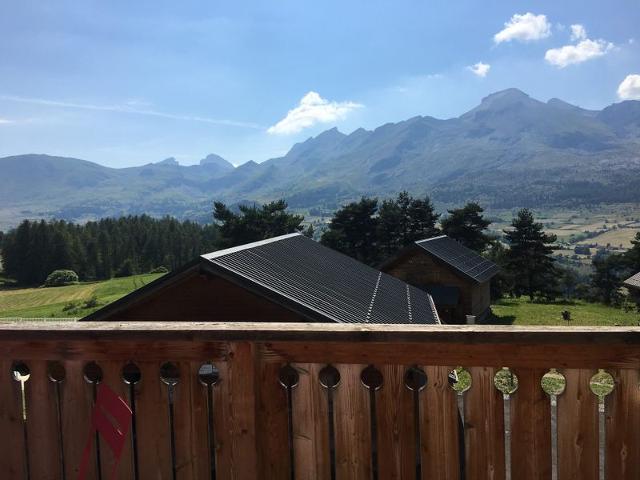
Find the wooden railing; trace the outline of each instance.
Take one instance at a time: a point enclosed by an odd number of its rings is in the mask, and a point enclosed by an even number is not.
[[[126,479],[370,479],[416,478],[433,479],[640,479],[640,328],[551,328],[348,325],[324,324],[200,324],[176,322],[168,324],[146,323],[24,323],[0,324],[0,477],[4,479],[75,479],[87,438],[97,381],[106,384],[134,407],[133,427],[120,462],[117,478]],[[600,409],[598,397],[590,391],[590,379],[601,368],[614,377],[616,384]],[[107,479],[112,460],[110,451],[104,443],[93,449],[90,477]],[[552,367],[566,378],[565,392],[551,399],[541,387],[542,376]],[[471,386],[460,396],[450,386],[447,375],[455,366],[464,366],[471,376]],[[495,388],[494,377],[506,365],[517,380],[518,390],[506,396]]]

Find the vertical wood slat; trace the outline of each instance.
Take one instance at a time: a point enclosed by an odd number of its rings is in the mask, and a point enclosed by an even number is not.
[[[176,364],[180,372],[179,381],[174,390],[174,422],[176,461],[176,473],[177,479],[208,478],[210,474],[210,468],[207,431],[207,421],[208,423],[206,388],[198,381],[198,372],[200,363],[183,361]]]
[[[513,480],[542,480],[551,479],[552,474],[551,429],[551,418],[550,399],[541,387],[541,380],[546,371],[542,369],[512,369],[518,379],[518,389],[511,397],[511,471]]]
[[[339,370],[341,378],[340,385],[335,389],[334,402],[334,417],[336,441],[336,475],[338,480],[347,479],[371,479],[371,453],[369,391],[362,384],[360,377],[364,365],[339,364],[334,366]]]
[[[77,478],[82,457],[85,446],[92,432],[90,427],[93,404],[93,387],[84,378],[84,366],[86,362],[81,360],[64,362],[65,378],[61,386],[62,408],[62,415],[66,479],[73,479]],[[95,441],[93,443],[87,473],[87,479],[97,479],[95,450],[96,452]]]
[[[448,374],[452,369],[448,367],[439,367],[425,366],[424,369],[427,376],[427,384],[420,396],[422,459],[422,478],[426,480],[456,480],[460,478],[459,452],[458,412],[455,393],[448,384]]]
[[[505,479],[504,411],[504,402],[502,394],[495,388],[494,377],[497,370],[493,368],[483,367],[469,367],[472,380],[471,388],[465,393],[465,418],[466,470],[468,478],[480,478],[490,480]]]
[[[62,478],[60,454],[59,430],[55,386],[48,376],[47,362],[41,360],[28,362],[31,373],[30,379],[26,382],[27,402],[27,426],[29,457],[29,465],[31,478],[45,480],[56,480]]]
[[[379,368],[383,377],[383,386],[376,394],[377,437],[379,470],[378,478],[383,479],[414,479],[416,474],[416,448],[414,416],[414,395],[404,384],[405,366],[385,365]]]
[[[103,378],[102,383],[112,390],[129,404],[129,400],[128,387],[122,378],[122,368],[125,362],[117,361],[102,361],[98,363],[103,373]],[[117,479],[128,480],[134,478],[133,469],[133,452],[131,440],[131,431],[128,432],[120,460],[117,466]],[[115,459],[113,454],[107,443],[101,439],[101,457],[102,479],[109,479],[113,470]]]
[[[640,373],[636,370],[623,369],[610,372],[615,378],[615,387],[612,393],[606,397],[606,429],[605,466],[606,478],[613,479],[628,480],[640,478]]]
[[[562,372],[566,379],[566,390],[558,399],[558,479],[580,478],[582,480],[597,480],[599,476],[598,407],[598,398],[590,389],[589,384],[591,377],[597,372],[593,370],[579,369],[567,369]]]
[[[24,429],[23,425],[21,391],[20,383],[14,380],[11,370],[12,366],[12,360],[0,360],[0,472],[8,478],[25,478],[26,460],[24,440]]]
[[[258,477],[258,457],[256,439],[256,411],[255,398],[256,388],[254,346],[248,342],[232,342],[229,347],[228,361],[217,364],[220,372],[221,382],[214,389],[214,409],[216,438],[216,457],[219,474],[218,478],[231,479],[253,479]]]
[[[168,388],[160,379],[160,362],[141,362],[137,364],[141,373],[141,379],[137,386],[136,414],[137,418],[137,438],[140,479],[167,479],[172,478],[172,467],[170,443],[170,431],[168,401]]]
[[[318,364],[293,364],[300,376],[298,385],[293,393],[293,419],[295,463],[296,477],[301,479],[312,480],[328,480],[330,476],[329,463],[330,455],[329,451],[328,408],[327,392],[321,385],[319,379],[319,372],[323,366]]]

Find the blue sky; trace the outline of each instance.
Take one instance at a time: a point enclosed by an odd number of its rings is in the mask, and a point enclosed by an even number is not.
[[[116,167],[138,165],[174,156],[183,164],[194,164],[209,153],[219,154],[236,164],[283,155],[293,144],[334,126],[347,133],[359,127],[372,128],[420,114],[444,118],[460,115],[493,91],[515,86],[541,100],[557,97],[587,108],[599,108],[626,98],[640,98],[640,2],[634,1],[374,1],[326,1],[288,0],[246,2],[180,1],[3,1],[0,7],[0,155],[43,153],[77,157]]]

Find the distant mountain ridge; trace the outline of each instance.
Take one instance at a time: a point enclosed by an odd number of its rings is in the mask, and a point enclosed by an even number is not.
[[[219,199],[232,203],[286,198],[294,208],[322,207],[329,209],[361,195],[391,195],[404,188],[415,194],[429,193],[438,202],[457,203],[472,199],[498,207],[640,201],[640,101],[623,101],[598,111],[584,109],[557,99],[541,102],[516,89],[509,89],[486,96],[477,107],[456,118],[443,120],[421,115],[398,123],[388,123],[373,130],[358,129],[347,136],[334,128],[293,146],[285,156],[260,163],[250,162],[237,167],[213,153],[196,165],[182,167],[173,158],[139,167],[116,169],[77,159],[39,155],[24,155],[0,158],[0,228],[24,217],[54,216],[76,220],[127,213],[171,214],[184,218],[209,219],[212,200]]]

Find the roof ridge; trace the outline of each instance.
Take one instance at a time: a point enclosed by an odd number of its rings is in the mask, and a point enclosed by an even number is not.
[[[440,235],[424,239],[418,240],[415,241],[416,244],[418,244],[426,242],[443,238],[443,237],[450,238],[453,240],[456,240],[452,238],[445,234],[441,234],[443,235]]]
[[[216,251],[201,255],[201,258],[208,260],[212,260],[230,254],[249,249],[268,244],[280,241],[299,236],[303,236],[303,234],[299,232],[295,232],[293,233],[287,234],[267,239],[249,243]]]

